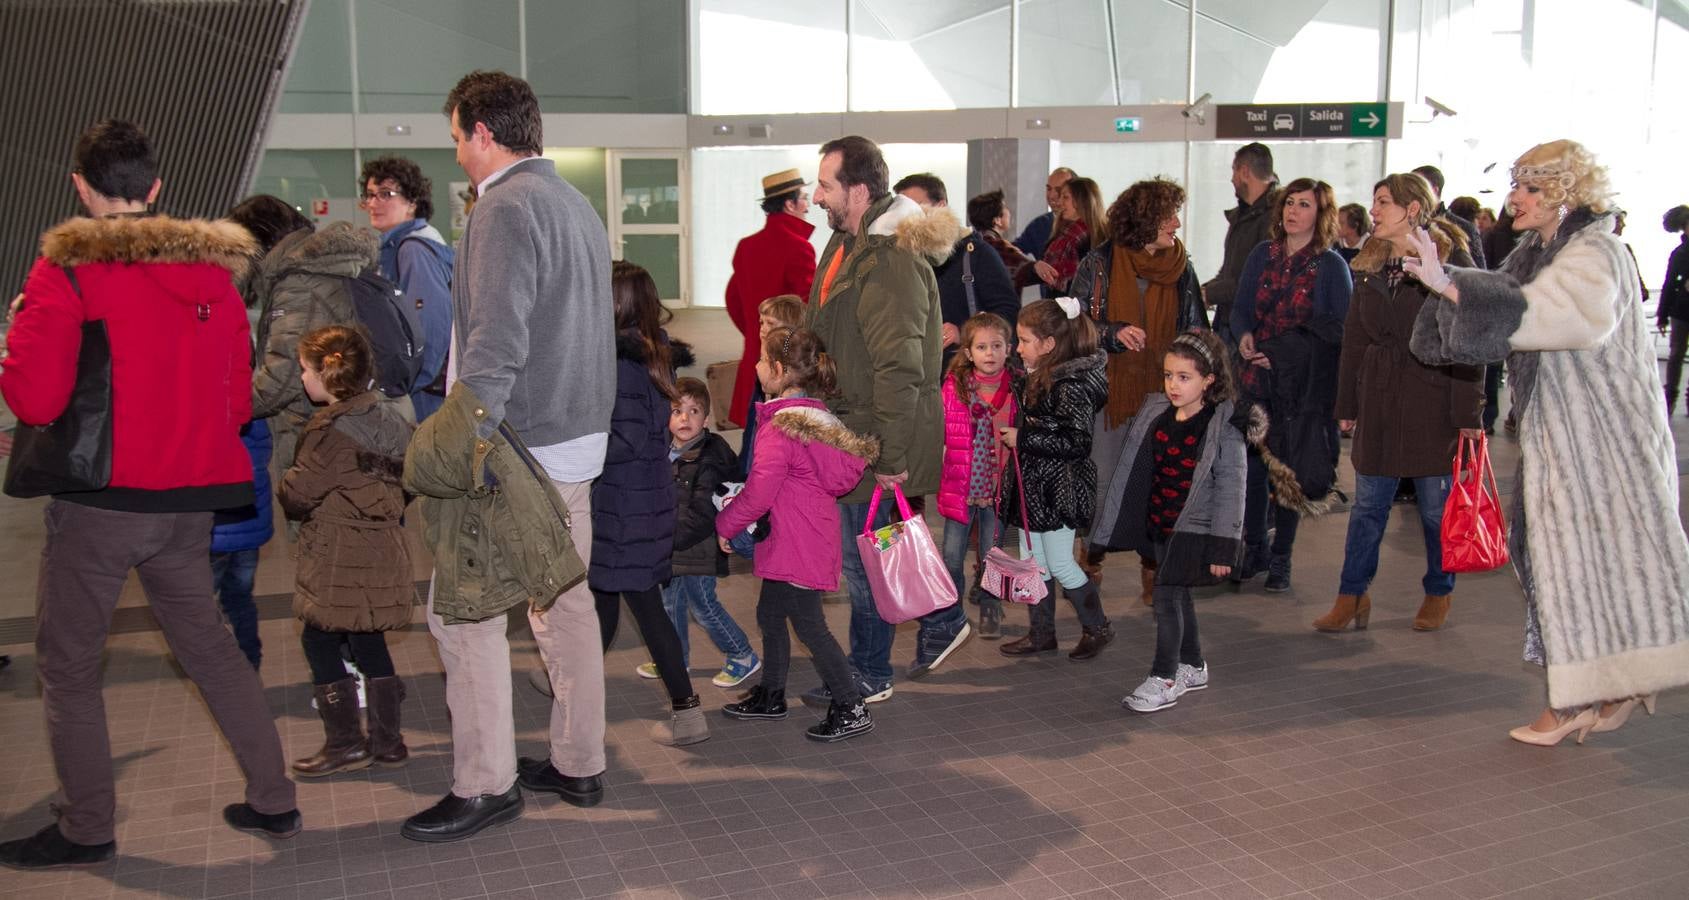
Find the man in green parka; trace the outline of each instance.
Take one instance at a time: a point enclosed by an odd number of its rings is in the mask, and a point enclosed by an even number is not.
[[[881,457],[859,486],[840,501],[844,577],[851,600],[850,659],[867,702],[883,701],[892,694],[891,648],[895,629],[878,615],[855,540],[865,527],[873,488],[900,486],[907,496],[918,497],[937,492],[942,454],[942,316],[933,265],[948,258],[957,226],[947,210],[934,210],[932,216],[911,200],[889,193],[889,171],[877,145],[863,137],[848,136],[823,144],[814,200],[825,210],[834,235],[820,257],[808,307],[809,326],[820,336],[837,367],[839,392],[828,405],[850,429],[881,439]],[[909,675],[917,678],[936,667],[971,635],[963,606],[956,604],[922,618],[916,658]],[[876,527],[897,519],[896,505],[887,498],[875,518]],[[805,703],[826,707],[832,699],[823,687],[804,695]]]

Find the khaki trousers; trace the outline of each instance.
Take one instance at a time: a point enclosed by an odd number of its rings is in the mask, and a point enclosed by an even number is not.
[[[430,631],[436,640],[447,679],[447,701],[451,716],[454,761],[452,794],[466,798],[509,791],[517,776],[512,697],[512,678],[505,614],[477,623],[447,625],[434,611],[431,585],[427,618]],[[529,612],[529,621],[554,692],[550,725],[550,759],[560,773],[570,776],[594,775],[605,771],[605,689],[598,619],[593,596],[584,580],[562,594],[545,613]],[[554,482],[570,512],[575,548],[589,566],[592,543],[590,483]]]

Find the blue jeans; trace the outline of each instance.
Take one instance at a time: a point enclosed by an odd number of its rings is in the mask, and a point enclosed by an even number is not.
[[[259,549],[251,549],[210,554],[213,586],[224,614],[242,652],[256,670],[261,663],[261,643],[258,633],[258,618],[253,593],[256,572],[259,560]]]
[[[869,503],[839,503],[843,563],[842,575],[851,603],[849,663],[856,672],[875,684],[891,682],[892,674],[890,659],[895,627],[881,618],[873,600],[865,569],[856,544],[856,537],[861,534],[867,522]],[[896,520],[898,514],[895,499],[883,497],[873,527],[881,527]]]
[[[969,505],[970,522],[960,522],[945,517],[941,551],[944,561],[957,590],[959,599],[966,599],[970,584],[964,581],[964,569],[970,534],[977,526],[978,534],[976,545],[976,576],[983,566],[985,557],[992,547],[1000,545],[998,517],[993,507]]]
[[[663,603],[679,637],[682,658],[689,668],[688,612],[721,652],[730,659],[746,660],[754,655],[746,634],[721,604],[716,594],[716,576],[676,575],[662,589]]]
[[[1400,478],[1364,475],[1357,473],[1355,501],[1351,509],[1339,590],[1341,594],[1360,595],[1367,590],[1377,571],[1380,545]],[[1422,581],[1425,595],[1440,596],[1451,594],[1456,577],[1443,571],[1441,564],[1440,526],[1450,485],[1449,476],[1429,476],[1412,479],[1416,487],[1419,516],[1423,531],[1426,553],[1426,573]]]

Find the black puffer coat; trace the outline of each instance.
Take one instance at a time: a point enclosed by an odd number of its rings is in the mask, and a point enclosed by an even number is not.
[[[1094,418],[1107,399],[1106,353],[1099,351],[1089,357],[1067,361],[1054,368],[1050,389],[1033,404],[1026,403],[1026,374],[1016,371],[1012,382],[1020,410],[1017,419],[1020,475],[1024,476],[1026,512],[1030,529],[1036,532],[1089,526],[1096,503],[1097,473],[1090,456]],[[1021,526],[1017,472],[1012,464],[1007,471],[999,501],[999,514],[1005,524]]]
[[[603,471],[592,487],[593,541],[587,582],[594,591],[627,592],[648,590],[670,579],[676,515],[672,473],[668,456],[671,403],[653,382],[647,368],[644,347],[638,336],[624,332],[617,335],[616,396]],[[688,365],[693,355],[685,344],[672,343],[675,367]]]
[[[672,463],[676,518],[672,572],[673,576],[694,575],[725,577],[728,573],[727,558],[719,549],[715,527],[716,510],[713,497],[716,488],[725,481],[732,479],[737,469],[737,456],[719,435],[706,429]]]

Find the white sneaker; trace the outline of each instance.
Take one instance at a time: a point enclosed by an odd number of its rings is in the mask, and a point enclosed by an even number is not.
[[[1175,705],[1181,692],[1176,680],[1158,678],[1152,675],[1145,680],[1135,691],[1122,700],[1122,705],[1135,712],[1148,713],[1161,710]]]
[[[1179,687],[1179,693],[1203,690],[1208,686],[1209,680],[1208,666],[1206,662],[1199,668],[1185,664],[1180,664],[1176,671],[1175,680]]]

